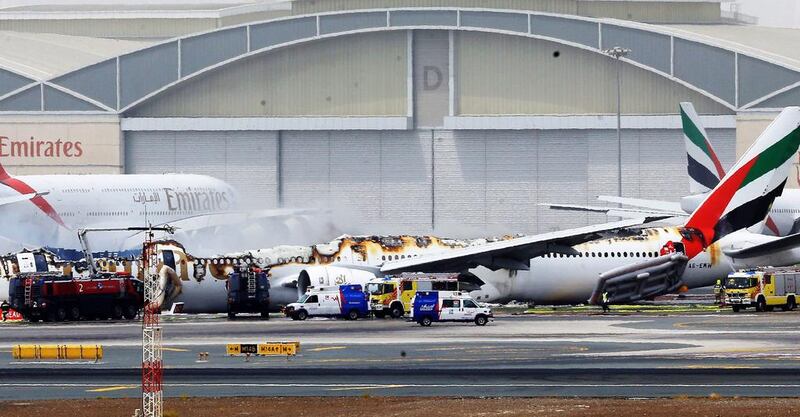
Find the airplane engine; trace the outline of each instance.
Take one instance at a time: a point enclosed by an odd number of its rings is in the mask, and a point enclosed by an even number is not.
[[[369,281],[377,277],[375,274],[369,271],[364,270],[333,266],[312,266],[302,270],[298,275],[297,282],[298,295],[304,294],[309,287],[317,287],[350,284],[359,284],[364,285]]]
[[[158,275],[159,278],[158,283],[159,290],[158,295],[154,301],[156,308],[161,309],[168,307],[181,292],[182,290],[182,283],[175,270],[168,266],[165,265],[160,268]]]

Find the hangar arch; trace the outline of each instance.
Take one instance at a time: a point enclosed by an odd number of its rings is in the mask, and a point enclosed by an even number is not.
[[[634,52],[624,62],[652,72],[700,93],[732,111],[751,108],[800,96],[800,71],[784,64],[647,25],[613,20],[523,11],[461,8],[399,8],[346,11],[290,17],[226,28],[179,38],[126,54],[8,93],[0,102],[0,111],[35,111],[37,103],[41,111],[100,111],[125,112],[152,97],[224,65],[286,46],[359,33],[420,29],[488,32],[546,40],[597,53],[610,46],[621,45],[632,48]]]

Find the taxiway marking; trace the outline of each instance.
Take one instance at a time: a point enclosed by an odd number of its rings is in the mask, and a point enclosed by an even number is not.
[[[140,387],[135,385],[134,385],[131,385],[127,386],[114,386],[106,387],[91,389],[86,390],[86,392],[109,392],[114,391],[132,389]]]
[[[338,350],[345,349],[348,347],[346,346],[331,346],[329,347],[322,347],[310,349],[306,350],[309,352],[317,352],[333,350]]]

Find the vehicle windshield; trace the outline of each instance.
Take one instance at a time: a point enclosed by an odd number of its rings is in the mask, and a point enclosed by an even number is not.
[[[297,302],[300,303],[305,303],[309,297],[309,294],[303,294],[298,300]]]
[[[371,283],[367,285],[366,290],[369,294],[376,295],[380,295],[389,293],[393,291],[393,287],[389,284],[379,283]]]
[[[734,277],[726,279],[725,287],[731,289],[744,289],[753,287],[757,286],[757,278],[738,277]]]

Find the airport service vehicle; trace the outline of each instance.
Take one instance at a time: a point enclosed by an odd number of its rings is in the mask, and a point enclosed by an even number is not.
[[[243,268],[230,274],[227,281],[228,297],[227,311],[228,319],[234,320],[237,313],[260,313],[261,317],[265,319],[269,319],[269,311],[270,297],[269,293],[270,285],[267,273],[258,268]]]
[[[284,311],[285,315],[295,320],[304,320],[309,317],[321,316],[326,317],[340,317],[352,320],[368,316],[369,310],[367,294],[363,290],[361,285],[342,285],[334,287],[321,287],[317,289],[312,288],[297,301],[286,306]]]
[[[370,309],[376,317],[382,318],[388,315],[393,318],[399,318],[406,314],[411,312],[413,298],[418,291],[459,291],[458,274],[431,274],[407,273],[399,276],[373,280],[367,284],[367,291],[370,295]]]
[[[732,306],[733,311],[737,312],[748,307],[755,307],[757,312],[772,311],[777,305],[785,311],[794,310],[797,305],[797,289],[800,284],[800,271],[796,269],[768,268],[769,269],[742,271],[728,274],[724,287],[726,303]]]
[[[412,319],[422,326],[429,326],[434,322],[473,322],[479,326],[484,326],[493,316],[491,309],[486,307],[482,307],[470,296],[460,292],[448,291],[423,291],[417,293],[413,302]]]
[[[74,279],[68,275],[46,274],[23,274],[10,280],[10,306],[22,314],[23,318],[32,322],[41,320],[52,321],[74,321],[93,318],[106,319],[110,317],[116,319],[124,317],[130,320],[135,318],[143,304],[143,283],[126,273],[105,273],[96,275],[89,279]]]

